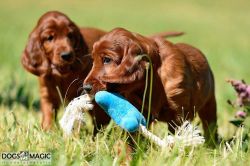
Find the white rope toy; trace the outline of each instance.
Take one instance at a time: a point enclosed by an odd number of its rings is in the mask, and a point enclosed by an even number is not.
[[[151,132],[144,126],[143,125],[139,125],[139,129],[140,131],[143,135],[154,143],[163,148],[165,147],[169,147],[171,148],[177,143],[183,147],[192,146],[196,147],[197,146],[203,144],[205,141],[204,137],[202,136],[200,131],[197,127],[193,127],[191,123],[187,121],[185,121],[182,126],[178,127],[178,128],[174,136],[168,135],[166,139],[162,139],[155,135]],[[76,121],[79,121],[83,123],[85,122],[84,111],[88,111],[93,109],[93,105],[91,101],[93,100],[93,98],[86,94],[72,100],[66,108],[63,116],[59,123],[63,130],[67,135],[71,135],[72,133],[73,127]]]
[[[93,105],[92,103],[93,97],[87,94],[83,95],[82,95],[74,99],[70,102],[66,108],[63,116],[59,122],[60,125],[66,135],[71,135],[73,130],[74,124],[77,122],[84,124],[85,124],[85,117],[84,112],[87,111],[91,110],[93,109]]]
[[[183,147],[192,146],[196,147],[197,146],[204,143],[205,141],[204,137],[202,136],[200,131],[197,127],[193,127],[191,123],[187,121],[186,121],[181,125],[183,126],[178,127],[178,128],[174,136],[170,135],[167,136],[166,139],[162,139],[155,135],[149,131],[148,131],[146,127],[142,125],[139,126],[139,128],[143,135],[159,146],[163,148],[165,147],[169,147],[171,148],[177,143]]]

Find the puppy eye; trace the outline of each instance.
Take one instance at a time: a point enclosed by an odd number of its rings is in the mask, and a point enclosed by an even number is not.
[[[112,59],[108,57],[104,57],[103,60],[103,64],[109,64],[112,60]]]
[[[51,41],[55,38],[51,35],[50,35],[47,37],[47,41]]]
[[[68,33],[68,35],[67,35],[69,39],[72,39],[73,37],[73,33]]]

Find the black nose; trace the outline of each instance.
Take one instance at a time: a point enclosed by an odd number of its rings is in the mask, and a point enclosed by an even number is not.
[[[62,52],[60,55],[63,60],[68,61],[70,60],[72,56],[72,52]]]
[[[86,93],[89,93],[92,89],[92,85],[90,84],[85,84],[84,83],[83,88]]]

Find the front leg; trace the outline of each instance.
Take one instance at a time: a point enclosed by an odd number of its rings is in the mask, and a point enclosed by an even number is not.
[[[57,93],[56,88],[52,86],[51,82],[45,79],[40,79],[40,92],[41,102],[42,120],[42,127],[45,131],[46,130],[50,129],[53,123],[54,116],[55,118],[56,116],[56,112],[59,107],[59,97]]]
[[[94,127],[93,136],[97,136],[96,135],[100,129],[104,126],[105,126],[110,122],[110,118],[101,107],[94,102],[94,106],[93,110],[89,112],[92,118]]]
[[[47,100],[46,97],[41,97],[41,103],[42,119],[42,128],[45,130],[47,130],[51,128],[53,122],[53,118],[55,115],[55,109],[52,102]]]

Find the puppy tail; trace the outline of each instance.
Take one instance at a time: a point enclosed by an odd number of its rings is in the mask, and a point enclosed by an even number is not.
[[[149,36],[150,38],[161,37],[165,38],[169,37],[173,37],[180,36],[184,34],[184,32],[177,32],[173,31],[169,31],[167,32],[163,32],[157,33],[153,35]]]

